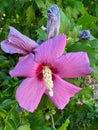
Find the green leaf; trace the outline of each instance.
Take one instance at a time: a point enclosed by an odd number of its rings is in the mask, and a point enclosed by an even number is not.
[[[13,109],[10,114],[9,117],[11,119],[12,119],[16,126],[18,125],[20,121],[19,114],[15,109]]]
[[[1,62],[7,59],[5,56],[1,55],[0,56],[0,62]]]
[[[72,40],[71,45],[73,41],[78,41],[79,37],[79,33],[80,33],[81,26],[77,26],[77,25],[73,27],[72,31],[70,31],[68,35],[69,35],[69,36]]]
[[[47,38],[46,32],[41,29],[37,29],[36,31],[39,39],[44,40],[48,39]]]
[[[5,126],[5,130],[13,130],[17,129],[17,128],[13,120],[9,119],[8,121],[7,119]]]
[[[8,67],[10,62],[9,62],[5,56],[1,55],[0,56],[0,66],[1,68]]]
[[[53,130],[53,129],[49,127],[43,126],[43,128],[42,126],[40,130]]]
[[[31,4],[27,9],[26,12],[26,24],[27,26],[31,26],[31,22],[34,21],[35,17],[35,12]]]
[[[70,120],[68,119],[66,119],[65,123],[57,130],[66,130],[66,129],[70,123]]]
[[[0,109],[3,108],[5,108],[9,106],[10,105],[11,105],[16,102],[15,100],[7,99],[1,104],[0,105]]]
[[[20,126],[19,125],[18,130],[31,130],[30,125],[31,124],[25,124]]]
[[[78,24],[83,26],[84,29],[88,29],[89,27],[94,26],[95,22],[97,22],[98,20],[98,18],[90,15],[83,15],[85,16],[81,16],[78,20]]]
[[[0,67],[3,68],[10,66],[9,65],[9,61],[5,61],[7,60],[3,61],[4,62],[0,63]]]
[[[96,67],[93,67],[94,75],[97,81],[98,81],[98,66],[94,66]]]
[[[96,5],[96,9],[95,10],[97,18],[98,16],[98,5]]]
[[[61,24],[60,29],[60,33],[66,33],[70,30],[71,24],[70,20],[62,10],[60,8],[60,14],[61,22],[60,20]]]
[[[40,10],[40,8],[45,8],[45,5],[43,1],[41,0],[35,0],[35,2]]]
[[[0,117],[5,118],[6,117],[7,113],[4,109],[0,109]]]

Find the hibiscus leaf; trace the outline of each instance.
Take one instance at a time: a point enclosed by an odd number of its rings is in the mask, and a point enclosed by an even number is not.
[[[88,15],[81,16],[78,20],[78,24],[83,26],[83,28],[91,28],[89,27],[94,26],[94,22],[95,24],[98,20],[98,18],[87,14]]]
[[[70,120],[68,119],[66,119],[65,123],[61,124],[63,125],[57,130],[66,130],[66,129],[70,123]]]
[[[9,113],[9,118],[12,119],[16,126],[18,126],[20,121],[19,115],[18,111],[17,111],[14,109],[13,108],[10,114]]]
[[[60,27],[60,33],[68,33],[68,32],[70,29],[72,25],[71,21],[70,20],[62,10],[60,8],[60,12],[61,22],[62,23]]]
[[[5,130],[13,130],[17,129],[17,128],[13,120],[11,119],[10,119],[6,121],[5,126]]]
[[[5,118],[7,113],[6,110],[2,109],[0,109],[0,118],[3,117],[1,118]]]
[[[44,40],[46,40],[47,37],[46,32],[40,29],[37,29],[36,31],[39,39]]]
[[[15,100],[7,99],[1,104],[0,105],[0,109],[3,108],[5,108],[15,103],[16,101]]]
[[[45,6],[44,1],[40,0],[34,0],[37,5],[39,9],[42,8],[46,7]]]
[[[34,21],[35,17],[35,12],[32,5],[31,5],[27,8],[26,13],[26,24],[27,26],[31,26],[31,22]]]
[[[31,130],[30,125],[31,124],[26,124],[19,126],[17,130]]]

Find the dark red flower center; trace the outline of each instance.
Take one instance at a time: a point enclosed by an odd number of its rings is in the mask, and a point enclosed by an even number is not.
[[[48,65],[39,65],[36,71],[37,76],[39,80],[44,82],[45,86],[49,91],[49,95],[52,96],[53,96],[53,89],[52,91],[53,85],[53,73],[55,72],[56,74],[57,71]]]

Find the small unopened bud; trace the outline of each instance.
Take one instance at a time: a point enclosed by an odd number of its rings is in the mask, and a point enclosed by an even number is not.
[[[47,26],[47,35],[48,39],[52,38],[59,34],[60,22],[60,12],[58,6],[55,4],[53,4],[49,9],[48,7],[47,13],[48,17]]]
[[[55,110],[51,110],[51,114],[54,115],[56,114],[56,111]]]
[[[45,117],[46,120],[49,120],[50,119],[50,115],[48,114],[46,114]]]
[[[80,40],[84,40],[85,39],[90,40],[91,37],[90,32],[89,30],[85,30],[81,31],[79,38]]]

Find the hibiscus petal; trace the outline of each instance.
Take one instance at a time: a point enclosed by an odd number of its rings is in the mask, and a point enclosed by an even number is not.
[[[34,61],[34,55],[32,54],[30,54],[19,58],[19,61],[13,70],[10,71],[11,78],[12,77],[17,77],[15,76],[26,77],[32,77],[36,75],[37,74],[36,70],[37,72],[37,68],[40,66],[35,62]]]
[[[40,63],[47,64],[48,62],[48,64],[52,63],[55,59],[62,55],[63,52],[66,44],[66,36],[63,34],[56,36],[53,38],[46,41],[37,48],[35,50],[36,54],[35,52],[35,60]]]
[[[30,112],[33,112],[37,107],[39,103],[46,88],[44,86],[42,81],[40,81],[36,78],[28,78],[24,80],[20,85],[16,91],[16,99],[21,107]]]
[[[54,65],[56,68],[58,72],[58,74],[60,77],[67,78],[72,78],[84,76],[91,73],[92,71],[91,67],[90,69],[89,60],[87,54],[88,53],[82,52],[76,52],[74,53],[68,53],[65,55],[64,55],[57,59],[57,60],[54,64]]]
[[[25,54],[26,53],[25,50],[21,49],[20,48],[20,47],[14,45],[10,42],[7,40],[5,40],[1,42],[1,48],[4,52],[12,54],[17,53],[21,54]]]
[[[34,48],[38,46],[37,43],[28,37],[24,35],[18,31],[13,27],[10,27],[10,31],[8,37],[8,39],[2,42],[1,41],[1,46],[2,50],[6,52],[11,54],[18,53],[23,54],[27,54],[28,52],[32,52]]]
[[[69,83],[61,79],[59,76],[55,75],[54,79],[54,83],[53,90],[54,95],[52,96],[49,95],[49,91],[47,89],[45,92],[48,96],[54,103],[57,107],[57,108],[62,110],[67,105],[70,100],[70,98],[74,96],[75,94],[81,90],[81,88],[77,87],[76,86]]]

